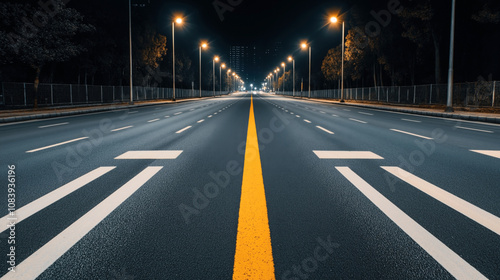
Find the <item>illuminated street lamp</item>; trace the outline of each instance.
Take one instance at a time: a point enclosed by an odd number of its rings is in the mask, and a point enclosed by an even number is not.
[[[226,68],[226,64],[224,63],[223,62],[220,66],[220,97],[222,94],[222,72],[221,72],[224,67],[224,69]]]
[[[202,53],[202,49],[206,49],[208,46],[209,45],[205,42],[203,42],[200,44],[199,51],[199,96],[201,99],[202,95],[202,59],[201,57]]]
[[[308,46],[309,52],[309,84],[308,95],[309,99],[311,96],[311,46],[304,42],[301,44],[301,48],[304,49],[306,49]]]
[[[281,64],[282,68],[283,66],[283,72],[284,70],[283,75],[283,94],[284,96],[285,86],[285,77],[286,69],[286,65],[283,61]]]
[[[289,61],[293,62],[293,74],[292,72],[293,76],[293,95],[292,95],[294,98],[295,94],[295,59],[291,56],[289,56],[288,58],[288,62]]]
[[[181,17],[177,17],[172,23],[172,43],[173,49],[172,47],[173,59],[173,96],[172,100],[175,101],[175,60],[175,25],[176,23],[180,25],[183,21]]]
[[[219,62],[219,57],[217,56],[215,56],[213,60],[213,95],[215,98],[215,63],[218,62]]]
[[[345,33],[344,35],[345,27],[345,23],[346,22],[342,21],[342,61],[341,80],[341,98],[340,102],[345,102],[344,97],[344,59],[345,41]],[[336,17],[331,17],[330,20],[331,23],[336,23],[338,22],[338,18]]]

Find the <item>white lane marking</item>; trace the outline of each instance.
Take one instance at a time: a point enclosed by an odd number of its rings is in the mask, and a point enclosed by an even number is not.
[[[158,172],[163,168],[160,166],[152,166],[145,169],[84,215],[23,261],[17,266],[16,272],[11,271],[2,277],[1,280],[14,279],[35,279],[88,233],[102,221],[112,212],[140,188]]]
[[[401,120],[409,122],[420,123],[422,122],[418,120],[416,120],[402,118]]]
[[[349,118],[349,120],[361,123],[366,124],[367,122],[359,120],[353,118]]]
[[[192,126],[188,126],[176,132],[176,134],[179,134],[185,131],[186,130],[190,129]]]
[[[304,122],[309,123],[310,123],[312,122],[306,119],[304,119]]]
[[[64,185],[16,210],[15,215],[16,220],[13,220],[17,224],[43,209],[68,195],[91,182],[112,170],[116,167],[114,166],[107,167],[100,167]],[[9,224],[13,216],[7,215],[0,219],[0,225],[4,228],[0,228],[0,232],[5,230],[9,227],[8,223]]]
[[[290,114],[294,115],[293,111],[292,113],[291,111]]]
[[[194,111],[196,109],[190,109],[190,111]]]
[[[384,159],[384,158],[372,152],[368,151],[323,151],[313,150],[314,153],[321,159]]]
[[[334,134],[334,133],[320,126],[316,126],[317,128],[326,132],[330,134]]]
[[[319,112],[325,114],[325,112],[323,111],[321,111]]]
[[[217,115],[217,112],[216,112],[212,115]]]
[[[337,170],[346,178],[377,207],[398,226],[423,249],[453,276],[458,279],[488,279],[443,243],[405,213],[355,173],[348,167],[336,167]]]
[[[165,118],[169,118],[171,116],[165,116]]]
[[[46,128],[58,126],[69,124],[69,122],[65,122],[63,123],[54,124],[41,126],[37,127],[42,129],[45,128]]]
[[[154,120],[149,120],[148,123],[159,121],[161,119],[152,119]]]
[[[296,115],[297,118],[300,118],[300,115]]]
[[[205,121],[206,120],[202,119],[198,121],[197,122],[197,123],[201,123]]]
[[[350,111],[352,110],[346,109],[342,109],[345,111]]]
[[[173,115],[178,115],[184,113],[182,112],[178,112]]]
[[[55,144],[39,148],[27,151],[25,152],[27,153],[31,153],[47,149],[66,144],[78,141],[85,139],[87,139],[90,137],[81,137],[79,138],[78,138],[70,140]]]
[[[123,130],[134,127],[132,126],[125,126],[127,127],[123,127],[111,130],[111,132],[114,132]]]
[[[211,118],[212,116],[213,115],[209,115],[208,118]]]
[[[480,224],[499,235],[500,235],[500,218],[466,201],[422,179],[398,167],[380,166],[385,170],[407,183],[411,185],[430,196],[467,217]]]
[[[489,156],[493,157],[498,158],[500,159],[500,150],[470,150],[470,151],[478,153]]]
[[[138,113],[140,111],[129,111],[131,112],[127,112],[130,114]]]
[[[481,132],[490,133],[494,133],[493,131],[485,130],[478,129],[466,127],[459,126],[455,126],[455,128],[461,129],[474,131]]]
[[[332,114],[333,117],[338,117],[338,115]]]
[[[218,111],[219,113],[223,111],[221,110]]]
[[[396,129],[391,129],[389,130],[393,131],[409,135],[413,136],[418,137],[429,140],[432,140],[433,138],[428,137],[412,133]]]
[[[364,112],[357,112],[360,114],[366,115],[373,116],[373,114]]]
[[[146,151],[129,151],[117,157],[114,158],[116,159],[175,159],[184,151],[180,150],[154,150],[150,151],[144,150]]]

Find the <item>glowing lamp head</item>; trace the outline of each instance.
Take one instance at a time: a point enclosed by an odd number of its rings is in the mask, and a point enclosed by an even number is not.
[[[217,63],[219,61],[219,57],[217,56],[215,56],[214,59]]]
[[[302,49],[306,49],[307,47],[307,43],[302,43],[301,46]]]
[[[222,68],[226,68],[226,64],[224,62],[221,66]]]
[[[175,22],[178,24],[182,24],[183,23],[183,19],[179,17],[175,19]]]
[[[207,48],[208,46],[208,44],[206,43],[202,43],[201,46],[203,48]]]
[[[285,67],[285,63],[283,61],[281,65],[283,67]]]
[[[291,57],[290,55],[288,58],[288,61],[292,61],[293,59],[292,55]]]
[[[331,23],[337,23],[338,22],[338,18],[336,17],[331,17],[330,20]]]

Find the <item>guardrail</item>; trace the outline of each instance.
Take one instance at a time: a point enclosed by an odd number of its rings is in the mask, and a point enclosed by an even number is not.
[[[446,105],[447,97],[447,84],[438,85],[434,84],[428,85],[402,86],[375,87],[363,88],[344,88],[344,99],[348,100],[369,101],[397,104],[433,105],[432,104]],[[462,83],[454,85],[453,94],[453,105],[467,107],[500,107],[500,83],[496,81],[481,81],[474,83]],[[327,90],[317,90],[311,91],[311,98],[341,99],[341,89],[329,89]],[[296,91],[294,96],[303,97],[308,97],[308,91]],[[279,91],[275,94],[293,96],[293,91]]]
[[[129,86],[123,86],[78,85],[70,84],[39,84],[38,93],[38,105],[44,106],[61,105],[73,105],[86,104],[107,103],[130,102]],[[33,83],[16,83],[2,82],[0,92],[0,105],[9,106],[30,106],[34,104],[34,87]],[[134,101],[156,100],[166,99],[164,100],[172,99],[173,92],[173,88],[143,87],[133,87],[133,97]],[[196,89],[184,89],[176,88],[176,99],[181,99],[199,97],[201,93]],[[213,91],[209,90],[202,90],[201,97],[208,97],[214,95]],[[217,90],[215,93],[216,96],[228,94],[227,90],[221,92]]]

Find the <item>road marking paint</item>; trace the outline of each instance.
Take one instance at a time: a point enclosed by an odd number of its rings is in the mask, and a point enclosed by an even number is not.
[[[294,115],[293,111],[292,113],[291,111],[290,114]]]
[[[297,118],[300,118],[300,115],[296,115]]]
[[[268,218],[264,184],[260,157],[258,140],[253,107],[253,98],[251,98],[250,110],[246,145],[239,214],[235,255],[234,260],[233,279],[275,279],[275,275],[270,232]]]
[[[338,115],[332,114],[333,117],[338,117]]]
[[[439,201],[444,204],[471,219],[480,224],[499,235],[500,235],[500,218],[466,201],[422,179],[398,167],[386,167],[382,166],[382,168],[400,179]]]
[[[321,111],[319,112],[325,114],[325,112],[323,111]]]
[[[153,122],[159,121],[161,119],[152,119],[154,120],[149,120],[148,123],[152,123]]]
[[[190,111],[194,111],[196,109],[190,109]]]
[[[165,118],[169,118],[171,116],[165,116]]]
[[[443,243],[405,213],[355,173],[348,167],[336,167],[337,170],[347,179],[377,207],[398,226],[423,249],[453,276],[458,279],[488,279]]]
[[[180,150],[145,150],[143,151],[130,151],[126,152],[119,156],[115,157],[115,159],[175,159],[184,151]]]
[[[213,115],[209,115],[208,118],[211,118],[212,116]]]
[[[223,111],[221,110],[218,111],[219,113]]]
[[[500,151],[498,150],[470,150],[470,151],[478,153],[489,156],[493,157],[498,158],[500,159]]]
[[[304,119],[304,122],[309,123],[310,123],[312,122],[306,119]]]
[[[349,118],[349,120],[361,123],[366,124],[367,124],[367,122],[355,119],[351,118]]]
[[[127,127],[123,127],[111,130],[111,132],[114,132],[123,130],[134,127],[132,126],[125,126]]]
[[[364,112],[357,112],[360,114],[366,115],[373,116],[373,114]]]
[[[317,128],[326,132],[330,134],[334,134],[334,133],[320,126],[316,126]]]
[[[421,123],[421,121],[409,119],[402,118],[401,120],[409,122],[420,123]]]
[[[140,111],[130,111],[132,112],[127,112],[130,114],[138,113]]]
[[[84,215],[19,264],[16,268],[16,272],[10,271],[0,279],[2,280],[13,279],[35,279],[41,274],[57,260],[103,220],[112,212],[140,188],[159,171],[163,168],[160,166],[152,166],[145,169]]]
[[[459,126],[455,126],[455,128],[461,129],[474,131],[481,132],[490,133],[494,133],[493,131],[485,130],[478,129],[466,127]]]
[[[178,112],[173,114],[175,115],[173,116],[178,115],[184,113],[182,112]]]
[[[43,209],[68,195],[91,182],[107,173],[115,168],[115,166],[110,166],[108,167],[100,167],[64,185],[16,210],[16,218],[15,223],[17,224]],[[12,216],[6,215],[0,219],[0,225],[4,227],[0,229],[0,232],[6,230],[9,226]]]
[[[46,128],[58,126],[69,124],[69,122],[65,122],[63,123],[54,124],[41,126],[37,127],[42,129],[45,128]]]
[[[70,140],[55,144],[47,146],[40,148],[27,151],[25,152],[27,153],[31,153],[47,149],[66,144],[82,140],[90,138],[88,137],[81,137],[79,138],[78,138]]]
[[[372,152],[368,151],[325,151],[313,150],[314,153],[321,159],[384,159],[384,158]]]
[[[205,121],[206,120],[202,119],[197,122],[197,123],[201,123]]]
[[[188,126],[176,132],[176,134],[179,134],[185,131],[186,130],[190,129],[192,126]]]
[[[352,110],[346,109],[342,109],[345,111],[350,111]]]
[[[389,130],[393,131],[409,135],[413,136],[418,137],[429,140],[432,140],[433,138],[428,137],[412,133],[396,129],[391,129]]]

